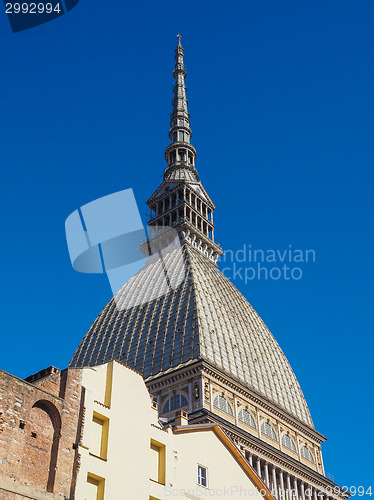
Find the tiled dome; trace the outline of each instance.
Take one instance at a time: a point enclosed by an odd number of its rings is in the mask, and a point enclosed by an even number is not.
[[[164,288],[164,267],[159,260],[150,259],[138,273],[130,279],[99,315],[86,334],[72,359],[70,367],[93,366],[117,359],[139,371],[145,379],[202,359],[207,361],[243,383],[309,425],[313,425],[307,405],[297,379],[280,347],[260,317],[246,299],[215,265],[186,242],[183,246],[183,255],[185,267],[184,278],[175,289]],[[168,269],[178,270],[178,249],[165,256]],[[140,305],[125,307],[129,300]]]

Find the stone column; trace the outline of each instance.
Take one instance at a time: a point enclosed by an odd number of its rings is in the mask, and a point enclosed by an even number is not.
[[[260,416],[258,410],[257,411],[257,424],[259,436],[260,439],[261,437],[261,425]]]
[[[308,500],[313,500],[313,496],[312,493],[313,489],[312,486],[307,484],[306,487],[306,495]]]
[[[288,500],[292,500],[292,493],[291,482],[290,475],[288,472],[286,476],[287,494]]]
[[[319,500],[318,496],[317,491],[314,487],[313,489],[313,500]]]
[[[299,500],[298,483],[297,479],[298,478],[294,477],[294,488],[295,496],[295,500]]]
[[[269,473],[268,463],[269,462],[265,461],[264,469],[265,475],[265,483],[268,488],[270,488]]]
[[[210,411],[213,412],[213,390],[211,382],[209,385],[210,387]]]
[[[237,400],[235,394],[234,397],[234,413],[235,419],[235,423],[238,427],[238,417],[237,404]]]
[[[192,386],[192,382],[190,381],[188,385],[189,401],[189,411],[192,411],[193,407],[193,395]]]
[[[279,497],[277,482],[276,473],[276,468],[273,464],[272,469],[272,491],[278,499]]]
[[[280,496],[279,494],[280,500],[286,500],[285,490],[284,481],[283,472],[284,471],[280,470],[279,475],[279,482]]]
[[[256,463],[257,469],[257,473],[260,478],[262,478],[261,473],[261,462],[259,457],[257,457],[257,465]]]
[[[302,481],[300,482],[301,498],[302,500],[306,500],[305,495],[304,482]]]
[[[251,452],[248,452],[248,460],[249,464],[253,467],[253,457]]]

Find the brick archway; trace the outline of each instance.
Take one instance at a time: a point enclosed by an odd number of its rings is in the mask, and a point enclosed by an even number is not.
[[[25,471],[29,483],[35,486],[53,493],[55,478],[59,444],[61,427],[61,419],[60,414],[55,405],[47,400],[37,400],[31,408],[27,431],[26,444],[29,453],[24,457],[25,463]]]

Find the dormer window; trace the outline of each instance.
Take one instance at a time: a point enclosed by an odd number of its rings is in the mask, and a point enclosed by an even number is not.
[[[271,424],[265,421],[265,422],[262,423],[261,429],[261,433],[266,436],[269,437],[274,440],[277,440],[277,437],[275,432]]]
[[[288,434],[284,434],[282,438],[282,445],[287,448],[294,452],[296,452],[296,447],[294,441]]]
[[[314,461],[313,456],[311,452],[306,446],[302,446],[300,449],[301,456],[307,460],[313,463],[314,463]]]

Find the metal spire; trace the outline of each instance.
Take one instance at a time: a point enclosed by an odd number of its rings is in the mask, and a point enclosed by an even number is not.
[[[175,68],[173,72],[173,76],[175,80],[174,90],[173,109],[171,116],[169,136],[172,143],[166,148],[165,155],[167,166],[164,176],[165,179],[170,178],[171,174],[174,178],[181,176],[188,177],[192,180],[198,180],[198,175],[195,166],[196,152],[195,148],[190,144],[192,133],[190,127],[190,123],[187,103],[185,82],[186,72],[184,64],[184,50],[181,41],[181,35],[177,34],[178,42],[175,52]],[[180,170],[184,171],[182,176],[181,174]]]

